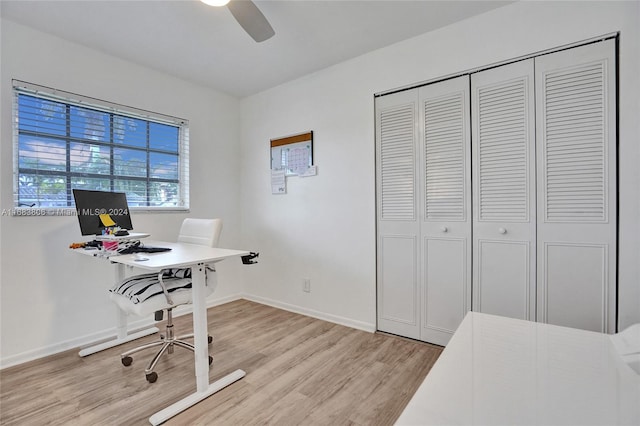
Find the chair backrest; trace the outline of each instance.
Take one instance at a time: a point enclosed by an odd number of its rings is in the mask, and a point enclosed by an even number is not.
[[[212,247],[217,247],[222,228],[222,219],[202,219],[186,218],[182,224],[178,238],[178,242],[202,245]]]

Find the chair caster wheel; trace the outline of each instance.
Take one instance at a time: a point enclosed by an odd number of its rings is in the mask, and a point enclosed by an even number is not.
[[[208,344],[211,344],[213,341],[213,337],[209,335],[208,338]]]
[[[146,379],[149,383],[153,383],[157,381],[158,376],[156,372],[152,372],[148,374],[146,374]]]
[[[131,365],[133,361],[132,357],[128,356],[126,356],[121,358],[121,361],[124,366],[129,366]]]
[[[211,356],[208,357],[209,365],[212,365],[213,361],[213,357]]]

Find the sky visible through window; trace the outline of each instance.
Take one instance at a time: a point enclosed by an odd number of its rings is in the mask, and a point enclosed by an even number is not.
[[[180,127],[79,106],[23,94],[18,94],[18,207],[73,207],[72,188],[126,192],[130,206],[179,206],[180,152]]]

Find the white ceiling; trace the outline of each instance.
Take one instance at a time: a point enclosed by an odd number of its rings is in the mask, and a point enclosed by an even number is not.
[[[510,1],[400,1],[363,0],[353,1],[259,0],[255,2],[274,28],[276,35],[265,42],[257,43],[244,32],[226,7],[210,7],[196,0],[80,1],[52,0],[31,1],[1,0],[0,13],[2,17],[118,57],[239,97],[247,96],[368,52],[450,24],[510,3]]]

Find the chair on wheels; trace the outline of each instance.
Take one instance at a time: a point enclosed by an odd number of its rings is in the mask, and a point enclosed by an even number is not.
[[[179,269],[165,269],[159,272],[132,276],[117,284],[110,291],[110,297],[122,310],[128,314],[143,316],[155,313],[156,320],[161,320],[163,311],[167,311],[166,333],[158,341],[152,342],[128,351],[121,354],[121,361],[124,366],[130,366],[133,361],[132,354],[150,348],[160,346],[159,350],[151,360],[145,371],[147,381],[151,383],[156,382],[158,375],[154,370],[164,352],[173,353],[174,346],[180,347],[194,351],[194,346],[183,339],[193,338],[193,333],[176,337],[174,335],[172,316],[172,309],[178,306],[192,303],[192,285],[190,268]],[[222,219],[198,219],[186,218],[182,224],[177,242],[216,247],[222,228]],[[207,265],[206,272],[206,295],[212,294],[217,283],[217,277],[213,265]],[[212,337],[208,335],[208,343],[212,342]],[[214,360],[209,355],[209,365]]]

